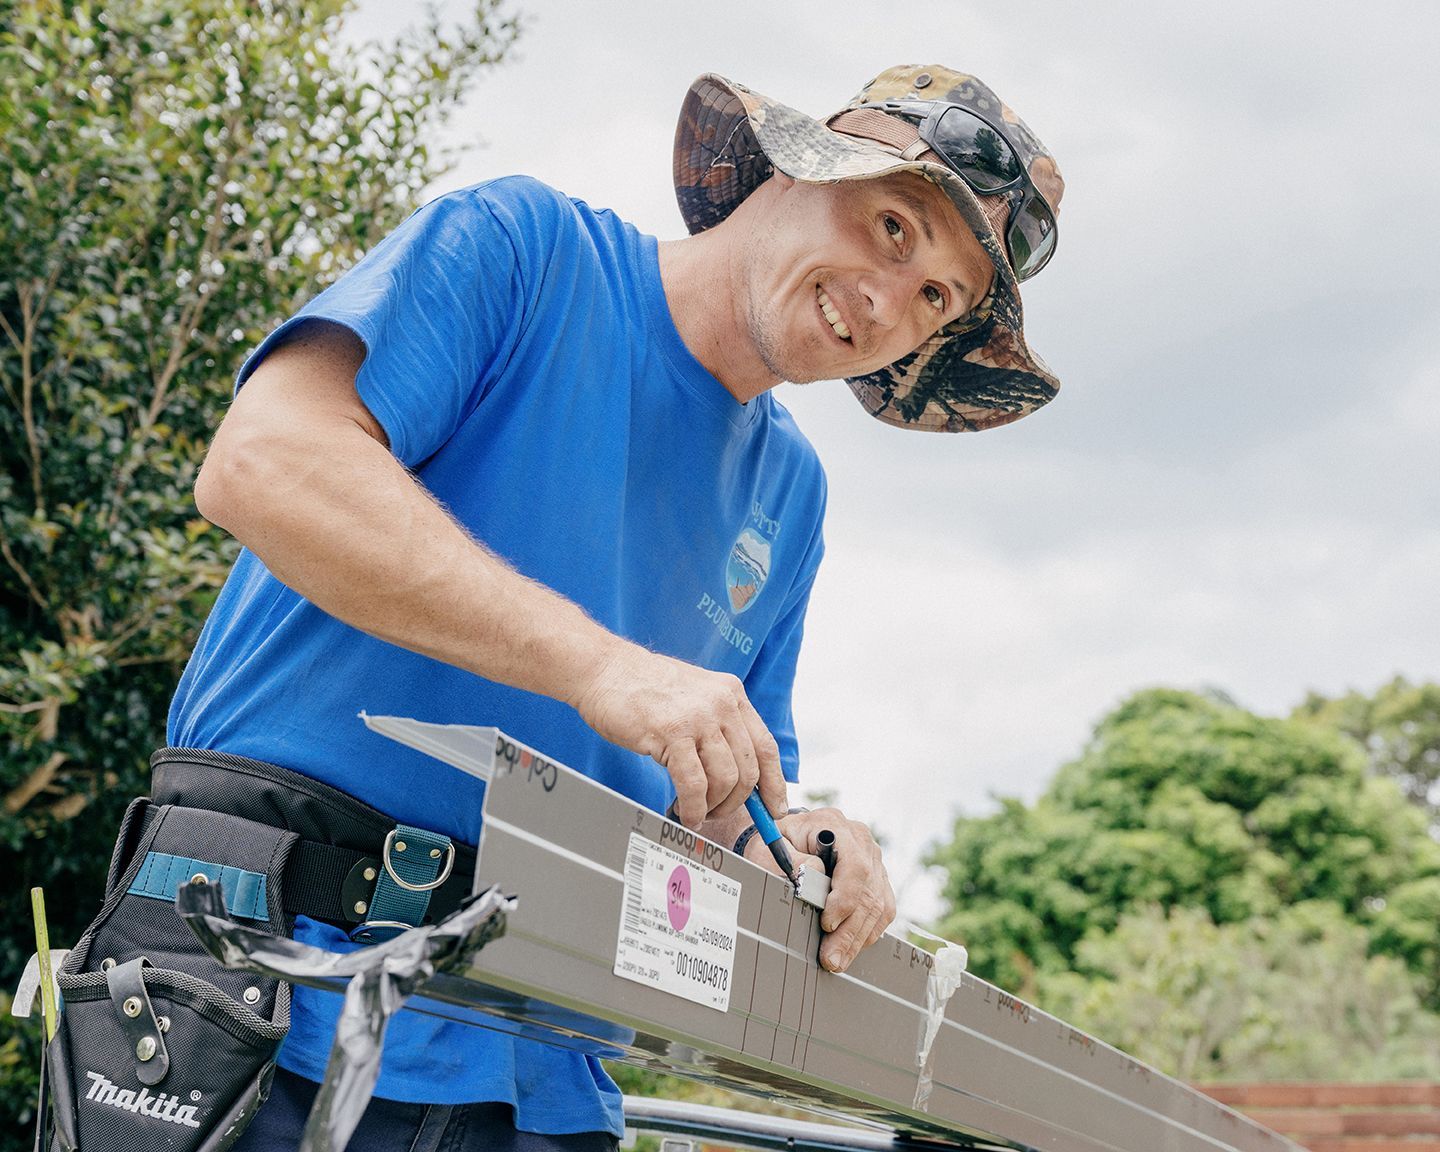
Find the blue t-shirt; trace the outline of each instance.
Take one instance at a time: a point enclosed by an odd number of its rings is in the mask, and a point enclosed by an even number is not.
[[[392,452],[470,533],[523,573],[575,601],[602,625],[653,650],[738,676],[778,743],[788,779],[798,771],[790,693],[809,591],[823,550],[824,475],[813,450],[769,393],[742,406],[688,351],[675,327],[662,289],[656,243],[606,211],[596,211],[527,177],[492,181],[443,196],[413,214],[349,272],[268,337],[240,369],[239,386],[290,328],[316,318],[342,324],[357,333],[368,352],[356,379],[360,397],[387,432]],[[170,744],[227,751],[284,765],[346,791],[396,819],[476,844],[484,789],[477,780],[366,730],[356,713],[398,714],[436,722],[491,724],[659,812],[674,798],[669,776],[656,762],[603,741],[566,704],[495,683],[366,635],[320,610],[274,578],[254,554],[244,549],[225,584],[179,685],[169,718]],[[620,1096],[595,1059],[534,1042],[404,1012],[389,1026],[377,1096],[413,1102],[509,1101],[523,1130],[557,1133],[620,1128]],[[321,1080],[340,1003],[339,995],[297,987],[282,1067]],[[342,931],[301,917],[296,938],[338,951],[351,946]]]

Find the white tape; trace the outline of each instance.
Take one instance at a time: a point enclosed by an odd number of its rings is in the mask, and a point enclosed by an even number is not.
[[[933,956],[933,964],[927,982],[926,1013],[922,1021],[919,1045],[917,1051],[917,1067],[920,1072],[913,1106],[919,1109],[927,1106],[932,1087],[932,1064],[930,1059],[934,1041],[939,1032],[949,1000],[960,986],[968,964],[968,953],[964,946],[943,939],[923,930],[910,926],[910,932],[939,943],[941,947]]]

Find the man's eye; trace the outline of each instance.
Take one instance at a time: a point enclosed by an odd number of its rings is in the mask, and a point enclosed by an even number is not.
[[[945,301],[943,293],[933,285],[925,285],[923,292],[928,302],[938,311],[943,311],[945,306]]]
[[[905,232],[903,226],[892,216],[886,215],[884,218],[884,224],[887,231],[891,237],[895,239],[898,245],[903,243],[905,236]]]

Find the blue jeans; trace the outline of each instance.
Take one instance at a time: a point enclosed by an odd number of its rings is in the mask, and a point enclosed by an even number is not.
[[[548,1135],[518,1131],[513,1125],[512,1108],[505,1104],[426,1105],[376,1099],[369,1104],[348,1146],[348,1152],[570,1152],[616,1152],[617,1140],[608,1132]],[[297,1147],[318,1088],[314,1082],[277,1068],[270,1096],[230,1152],[289,1152]]]

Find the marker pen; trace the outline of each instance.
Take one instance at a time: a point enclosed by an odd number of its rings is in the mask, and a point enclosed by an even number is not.
[[[794,866],[781,834],[766,808],[757,788],[746,800],[745,805],[759,833],[785,876],[795,883],[796,878]]]

